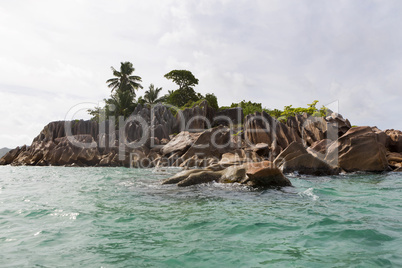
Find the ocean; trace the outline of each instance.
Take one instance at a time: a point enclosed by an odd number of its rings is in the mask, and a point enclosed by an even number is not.
[[[159,169],[37,167],[22,167],[0,166],[0,267],[402,267],[402,173],[362,174],[317,177],[309,176],[288,176],[294,186],[280,189],[256,190],[239,185],[231,185],[214,183],[182,188],[172,185],[161,185],[159,181],[179,171],[173,168]]]

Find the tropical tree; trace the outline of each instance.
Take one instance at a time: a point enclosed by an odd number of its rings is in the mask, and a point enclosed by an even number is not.
[[[135,70],[132,63],[130,62],[121,62],[120,71],[118,71],[113,67],[111,67],[113,74],[115,77],[107,80],[106,83],[108,83],[108,87],[112,89],[111,92],[119,90],[122,91],[127,91],[131,92],[133,97],[135,97],[135,90],[138,90],[138,88],[143,88],[141,84],[138,82],[142,82],[142,78],[140,76],[132,75],[132,74]]]
[[[139,88],[143,88],[139,82],[143,82],[140,76],[132,75],[135,70],[131,62],[121,62],[120,71],[118,71],[112,67],[111,68],[115,77],[110,79],[105,82],[108,83],[108,87],[112,89],[112,92],[110,98],[104,100],[106,105],[102,108],[100,107],[96,107],[92,110],[93,109],[88,110],[88,113],[93,116],[92,119],[99,121],[105,120],[110,116],[114,116],[118,119],[118,116],[124,116],[126,118],[131,115],[134,110],[136,106],[135,99],[135,91]],[[106,118],[102,118],[105,116]]]
[[[218,100],[217,102],[217,98],[212,92],[211,94],[207,93],[205,96],[205,101],[206,99],[210,107],[215,108],[213,109],[217,110],[219,109]]]
[[[202,95],[194,91],[194,89],[190,87],[179,89],[178,89],[173,92],[173,93],[166,96],[166,102],[172,105],[177,107],[181,107],[187,104],[187,103],[196,102],[201,99],[202,99]]]
[[[136,106],[136,105],[132,96],[132,92],[128,91],[117,90],[109,99],[105,100],[106,106],[105,106],[107,113],[108,116],[112,115],[116,117],[121,116],[125,118],[129,117],[134,110]]]
[[[171,80],[179,86],[179,89],[189,88],[193,87],[198,84],[198,80],[190,71],[186,70],[173,70],[168,73],[164,75],[164,77],[170,80]]]
[[[143,98],[145,101],[146,102],[144,103],[153,104],[164,101],[165,98],[163,97],[159,97],[159,93],[162,89],[161,87],[159,88],[155,87],[152,83],[151,85],[150,83],[149,90],[145,91],[144,97]]]

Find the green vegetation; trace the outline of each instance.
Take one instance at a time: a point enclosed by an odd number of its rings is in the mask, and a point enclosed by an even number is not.
[[[189,71],[185,70],[174,70],[164,75],[164,77],[171,80],[179,86],[179,88],[173,91],[169,91],[169,93],[165,97],[165,102],[182,110],[186,108],[190,108],[200,104],[201,102],[205,100],[208,102],[209,106],[219,110],[218,102],[216,96],[212,93],[208,93],[204,96],[193,89],[194,86],[197,85],[199,80]],[[173,113],[176,114],[177,110],[172,110]]]
[[[212,92],[211,94],[207,93],[205,96],[205,100],[208,102],[209,106],[215,109],[216,110],[220,109],[219,108],[217,98]]]
[[[111,116],[118,118],[120,115],[126,118],[131,115],[134,110],[136,106],[135,99],[136,94],[135,91],[144,87],[138,82],[142,82],[141,76],[131,75],[135,70],[131,62],[121,62],[120,71],[118,71],[113,67],[111,67],[113,74],[115,77],[107,80],[108,87],[112,89],[110,98],[104,99],[105,103],[105,107],[96,107],[87,111],[92,116],[92,120],[102,121]]]
[[[115,91],[130,91],[133,95],[135,98],[135,90],[138,90],[138,88],[143,88],[141,84],[138,82],[142,82],[142,81],[141,77],[133,75],[132,74],[135,70],[132,63],[130,62],[121,62],[120,71],[118,71],[113,67],[111,67],[113,74],[115,77],[110,79],[105,82],[108,83],[108,87],[112,89],[112,94],[114,90]]]
[[[166,101],[167,103],[177,107],[182,107],[186,105],[188,103],[196,102],[201,99],[202,99],[202,95],[196,92],[193,88],[189,87],[185,88],[177,89],[170,94],[166,96]]]
[[[111,67],[114,77],[106,81],[111,91],[111,95],[109,99],[104,99],[106,105],[102,108],[98,107],[87,111],[92,116],[92,120],[101,121],[113,115],[117,120],[120,115],[126,118],[132,114],[138,104],[147,105],[152,105],[158,103],[165,103],[177,107],[181,110],[199,105],[206,100],[209,106],[217,110],[222,110],[237,107],[241,107],[245,116],[259,112],[265,112],[283,122],[289,117],[305,113],[311,116],[326,116],[329,110],[323,105],[319,110],[316,106],[318,101],[314,101],[305,108],[299,107],[285,106],[283,110],[263,108],[262,104],[244,100],[238,103],[233,103],[229,106],[219,108],[217,97],[212,93],[208,93],[204,96],[193,89],[200,82],[189,70],[173,70],[163,76],[178,85],[178,89],[174,90],[169,90],[167,95],[159,96],[162,89],[150,84],[149,89],[141,96],[136,101],[136,90],[144,88],[141,86],[142,78],[132,74],[135,70],[131,62],[121,62],[120,70],[118,72],[115,68]],[[171,109],[173,114],[177,113],[176,109]]]
[[[230,108],[239,107],[243,109],[244,116],[257,112],[261,112],[263,111],[283,122],[287,120],[288,117],[295,116],[296,114],[300,114],[307,113],[308,115],[321,117],[327,115],[328,110],[324,105],[318,110],[316,107],[318,100],[313,101],[307,108],[297,107],[299,108],[293,108],[292,105],[285,106],[283,111],[277,109],[271,110],[272,109],[262,108],[262,103],[256,103],[249,101],[247,102],[244,100],[239,103],[233,103],[228,107],[220,107],[221,110]]]
[[[170,80],[171,80],[179,86],[179,89],[191,88],[198,84],[198,80],[190,71],[186,70],[173,70],[168,73],[164,75],[164,77]]]
[[[285,120],[289,117],[294,116],[297,114],[301,114],[306,113],[311,116],[322,117],[327,115],[328,109],[324,106],[323,106],[319,109],[316,108],[316,104],[318,103],[318,100],[314,100],[310,105],[309,103],[307,108],[303,108],[299,107],[297,108],[293,108],[292,105],[286,106],[285,105],[284,110],[278,118],[280,120]]]
[[[222,110],[230,108],[241,107],[243,110],[244,116],[249,115],[247,114],[252,114],[256,112],[262,112],[262,104],[260,103],[254,103],[250,101],[247,102],[244,100],[239,103],[232,103],[231,106],[227,107],[221,107],[220,109]]]
[[[138,99],[138,103],[145,104],[154,104],[162,102],[164,102],[166,98],[164,97],[166,96],[160,97],[159,98],[159,94],[162,89],[163,88],[154,88],[156,87],[152,84],[150,84],[149,89],[150,90],[145,91],[144,96],[145,97],[139,97]]]

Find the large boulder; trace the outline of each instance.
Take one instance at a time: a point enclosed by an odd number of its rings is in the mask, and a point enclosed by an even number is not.
[[[180,187],[190,186],[196,184],[207,183],[219,180],[221,176],[221,172],[202,170],[201,172],[195,173],[190,174],[189,176],[178,183],[176,184]]]
[[[223,154],[219,162],[221,164],[227,164],[229,163],[233,165],[236,164],[240,164],[248,162],[259,162],[263,160],[256,152],[252,150],[236,149],[234,150],[229,151],[231,152],[225,153]]]
[[[264,111],[263,113],[257,112],[255,114],[246,116],[244,124],[244,135],[245,139],[249,146],[255,145],[259,143],[266,143],[272,148],[274,156],[278,154],[284,149],[293,141],[300,141],[300,137],[291,129],[287,126],[281,122],[276,120]]]
[[[311,154],[315,155],[318,153],[324,156],[325,156],[326,153],[329,147],[333,142],[332,140],[328,139],[325,139],[315,142],[307,149],[309,153],[313,153]]]
[[[335,142],[331,144],[325,157],[326,162],[339,167],[346,172],[361,171],[366,171],[370,172],[383,171],[388,168],[388,162],[386,156],[386,151],[384,146],[378,142],[377,135],[370,127],[366,127],[356,127],[349,130]]]
[[[402,153],[391,152],[387,152],[387,154],[386,154],[389,165],[394,169],[397,169],[402,167]]]
[[[37,137],[32,142],[41,141],[54,141],[55,139],[65,137],[67,134],[72,135],[90,135],[93,139],[97,139],[99,132],[99,123],[95,121],[89,120],[74,120],[70,121],[57,121],[47,124]]]
[[[194,145],[194,143],[202,133],[194,133],[186,131],[182,131],[168,142],[168,143],[161,148],[161,154],[165,156],[169,156],[174,153],[178,153],[181,155],[188,150],[193,143]]]
[[[201,169],[191,169],[189,170],[184,170],[180,172],[169,178],[162,181],[162,184],[176,184],[188,177],[192,174],[194,173],[198,173],[202,171]]]
[[[162,180],[162,184],[176,184],[180,187],[188,186],[215,181],[218,181],[221,177],[223,172],[221,171],[215,171],[203,169],[193,169],[189,170],[184,170],[169,178],[163,181]]]
[[[387,149],[392,152],[398,152],[402,153],[402,131],[398,130],[390,129],[391,130],[386,130],[385,133],[386,134],[388,138],[387,143]]]
[[[56,146],[52,150],[46,157],[44,160],[50,165],[68,165],[91,166],[95,165],[99,163],[101,157],[97,148],[97,145],[92,136],[88,135],[74,135],[74,136],[58,138],[55,141]],[[76,142],[84,143],[88,146],[81,146],[72,142],[72,137]]]
[[[210,129],[206,130],[199,135],[191,146],[184,154],[182,157],[183,160],[186,160],[196,155],[199,158],[214,158],[218,160],[221,158],[222,154],[233,150],[233,148],[230,137],[230,130],[226,127],[220,126]]]
[[[280,153],[274,161],[275,165],[281,168],[284,173],[289,173],[296,172],[300,174],[313,175],[319,176],[320,175],[331,175],[338,174],[339,170],[318,158],[308,152],[302,144],[296,142],[292,142],[286,149]]]
[[[324,139],[328,139],[333,141],[337,139],[348,131],[351,127],[350,123],[348,119],[344,119],[341,115],[337,113],[333,113],[326,117],[318,117],[310,116],[305,113],[303,114],[298,114],[293,117],[288,117],[286,124],[295,133],[299,136],[305,145],[306,146],[310,146],[314,143],[320,141]]]
[[[89,166],[93,166],[98,164],[101,157],[97,148],[97,145],[92,136],[87,134],[88,135],[74,135],[66,137],[55,138],[53,141],[44,139],[40,141],[38,140],[32,143],[31,147],[24,147],[14,152],[9,159],[5,159],[12,165],[36,165],[40,166],[47,165],[68,165]],[[18,154],[14,153],[18,151]]]
[[[11,150],[5,154],[1,159],[0,157],[0,165],[8,165],[12,163],[20,154],[26,151],[27,147],[26,145],[25,145],[20,148],[21,147],[16,147],[16,148]]]
[[[228,167],[222,172],[222,176],[220,178],[219,182],[224,183],[239,183],[245,180],[246,178],[246,168],[242,165],[234,165]]]
[[[247,168],[246,175],[247,175],[246,179],[241,182],[242,184],[246,184],[253,187],[261,187],[265,188],[276,187],[283,187],[292,185],[290,181],[283,174],[280,169],[276,167],[270,162],[264,161],[265,162],[250,164],[252,163],[246,164],[246,170]]]
[[[332,113],[331,115],[326,117],[325,119],[328,123],[327,129],[328,128],[330,132],[332,129],[332,133],[337,134],[337,137],[340,137],[344,135],[351,127],[351,125],[348,119],[344,119],[343,116],[337,113]]]

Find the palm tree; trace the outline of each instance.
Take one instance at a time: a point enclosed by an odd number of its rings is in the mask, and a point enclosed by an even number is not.
[[[126,118],[134,111],[136,105],[135,104],[133,100],[132,93],[128,91],[124,91],[118,90],[109,99],[105,100],[107,109],[112,112],[110,112],[110,114],[116,116],[114,117],[123,116]]]
[[[150,84],[149,88],[150,89],[146,91],[144,95],[144,99],[146,103],[153,104],[160,102],[161,102],[165,99],[163,97],[159,98],[158,99],[159,93],[162,89],[163,88],[155,88],[153,84]]]
[[[112,93],[114,90],[129,91],[135,96],[135,91],[139,88],[143,88],[141,84],[138,82],[142,82],[142,78],[139,76],[132,75],[132,74],[135,70],[132,63],[130,62],[121,62],[120,71],[118,71],[113,67],[111,67],[112,70],[115,77],[110,79],[105,82],[108,83],[108,87],[112,89]]]

